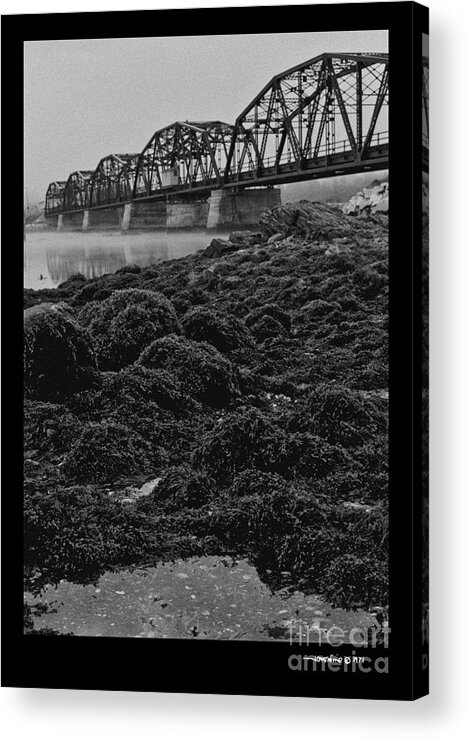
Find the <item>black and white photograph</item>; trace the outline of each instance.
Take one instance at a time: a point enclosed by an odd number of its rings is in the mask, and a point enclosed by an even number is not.
[[[378,31],[31,41],[24,44],[24,456],[24,629],[27,634],[203,640],[284,641],[321,645],[385,644],[389,634],[388,603],[388,212],[389,206],[388,33]]]
[[[1,12],[2,108],[3,427],[0,726],[2,738],[163,738],[274,740],[324,734],[331,738],[459,737],[465,710],[463,633],[466,508],[466,275],[463,59],[464,6],[460,0],[369,2],[254,0],[144,0],[135,7],[118,0],[37,3],[4,1]]]

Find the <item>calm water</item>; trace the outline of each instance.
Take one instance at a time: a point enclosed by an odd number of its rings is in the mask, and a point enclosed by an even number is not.
[[[334,608],[316,596],[283,590],[274,594],[262,583],[255,568],[245,560],[234,561],[229,557],[210,556],[162,563],[153,567],[105,573],[95,585],[83,586],[63,581],[55,588],[47,586],[40,599],[41,605],[48,605],[49,610],[34,617],[35,628],[49,627],[63,633],[71,633],[78,636],[138,637],[262,640],[295,638],[309,628],[310,640],[314,642],[324,639],[326,632],[334,626],[342,628],[346,638],[353,627],[364,631],[375,623],[370,614],[361,610],[350,612]],[[38,598],[28,595],[27,601],[34,608]]]
[[[105,232],[64,232],[32,231],[27,233],[24,249],[24,287],[38,289],[55,287],[73,274],[79,272],[90,278],[114,272],[125,265],[133,263],[142,266],[147,266],[164,260],[182,257],[195,252],[206,247],[214,236],[212,232],[191,231],[135,233]],[[227,238],[228,234],[216,233],[216,237]]]

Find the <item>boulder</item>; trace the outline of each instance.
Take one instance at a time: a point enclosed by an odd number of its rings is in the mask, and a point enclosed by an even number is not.
[[[200,289],[207,291],[212,291],[217,289],[219,282],[219,275],[213,268],[209,268],[193,275],[192,274],[190,285],[194,285]]]
[[[39,400],[57,402],[90,386],[95,379],[97,368],[96,359],[88,332],[76,322],[69,307],[65,304],[42,303],[24,311],[24,380],[26,397]]]
[[[318,240],[346,236],[355,226],[351,219],[347,220],[341,210],[324,203],[303,200],[298,202],[285,204],[263,212],[260,218],[260,227],[269,244],[290,237],[304,237],[308,240]]]
[[[232,231],[229,237],[229,242],[243,246],[252,246],[260,240],[261,236],[259,233],[255,233],[251,231],[246,230],[244,231]]]
[[[283,239],[284,239],[284,234],[280,232],[274,234],[268,238],[267,244],[271,244],[279,241]]]
[[[382,182],[371,188],[365,188],[350,199],[342,208],[344,214],[349,215],[358,215],[365,214],[369,215],[375,213],[388,213],[389,182]]]
[[[145,347],[158,338],[165,335],[180,332],[177,316],[171,303],[163,294],[144,289],[127,289],[114,291],[111,296],[95,305],[86,304],[79,314],[80,323],[87,328],[92,338],[101,370],[118,370],[135,362]]]
[[[238,247],[230,241],[225,240],[218,238],[214,238],[209,245],[202,253],[205,257],[212,258],[216,258],[235,251]]]

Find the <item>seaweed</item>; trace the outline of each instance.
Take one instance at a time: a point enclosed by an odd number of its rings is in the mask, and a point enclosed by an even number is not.
[[[79,418],[68,410],[64,405],[47,402],[25,400],[24,406],[23,420],[24,426],[24,446],[29,458],[39,455],[58,455],[69,450],[81,433],[83,425]]]
[[[174,466],[166,469],[152,493],[141,502],[139,510],[154,514],[161,511],[170,512],[178,512],[189,509],[198,509],[208,503],[215,493],[213,483],[203,472],[196,471],[187,466]]]
[[[281,461],[286,457],[288,439],[282,430],[270,421],[263,413],[256,409],[248,409],[241,413],[237,412],[226,415],[206,434],[198,448],[194,451],[193,460],[194,467],[204,469],[213,479],[222,484],[231,482],[235,474],[244,469],[254,467],[268,471],[281,467]]]
[[[89,334],[75,320],[68,306],[64,304],[41,304],[24,311],[24,378],[25,394],[27,398],[56,402],[91,385],[96,379],[96,360]]]
[[[225,407],[231,405],[239,393],[239,389],[236,370],[232,363],[211,345],[205,342],[196,342],[188,339],[175,336],[167,336],[152,343],[144,350],[138,360],[138,364],[151,369],[163,369],[173,373],[180,382],[185,392],[194,398],[213,407]]]
[[[127,266],[113,274],[88,281],[76,274],[53,290],[24,292],[26,306],[60,300],[61,306],[37,308],[53,319],[45,318],[45,350],[30,344],[25,356],[29,370],[25,410],[26,476],[26,571],[40,571],[41,584],[66,577],[86,582],[104,569],[160,559],[221,552],[248,557],[271,589],[289,588],[320,594],[346,609],[386,602],[388,583],[388,434],[388,237],[385,217],[370,221],[346,216],[325,204],[299,204],[277,208],[262,219],[266,236],[237,245],[243,248],[213,259],[199,253],[146,268]],[[161,478],[151,494],[127,505],[121,503],[124,487],[141,483],[155,475]],[[290,236],[268,244],[268,235],[279,232]]]
[[[210,308],[204,306],[190,309],[184,316],[182,323],[182,329],[185,336],[189,339],[202,342],[207,342],[213,346],[222,353],[229,354],[237,350],[244,352],[252,351],[254,344],[251,334],[242,321],[234,316],[221,313]]]
[[[288,428],[297,431],[306,431],[324,438],[330,443],[348,448],[360,445],[379,434],[386,434],[386,403],[377,397],[372,398],[360,392],[335,384],[320,384],[308,393],[290,415],[288,419]]]
[[[160,539],[145,516],[126,510],[120,503],[109,498],[104,492],[88,486],[61,487],[53,491],[37,489],[27,485],[24,496],[24,558],[26,586],[31,593],[39,593],[47,583],[57,583],[63,578],[82,583],[93,583],[110,567],[130,565],[140,558],[143,551],[148,555],[153,549],[160,555],[164,552]]]
[[[111,296],[94,305],[92,312],[87,306],[79,313],[79,319],[87,328],[93,340],[97,355],[99,366],[102,370],[118,370],[135,362],[143,350],[157,338],[179,331],[178,319],[174,309],[170,302],[160,294],[138,289],[116,290]]]
[[[86,425],[81,434],[63,461],[62,472],[69,479],[78,482],[112,482],[118,478],[148,470],[150,466],[157,469],[167,460],[167,456],[162,449],[158,458],[155,457],[148,442],[127,427],[110,421],[105,421],[100,423],[90,423]]]

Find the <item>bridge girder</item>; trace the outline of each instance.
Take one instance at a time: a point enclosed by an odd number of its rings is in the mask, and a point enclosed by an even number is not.
[[[125,154],[111,154],[101,159],[92,177],[89,188],[89,199],[90,207],[94,207],[113,204],[130,200],[133,194],[135,176],[139,153]]]
[[[66,183],[66,181],[55,181],[49,184],[46,194],[44,212],[46,216],[50,215],[54,215],[63,211],[63,199]]]
[[[65,186],[63,199],[64,211],[70,211],[83,210],[89,208],[90,202],[90,187],[94,170],[78,170],[71,173],[68,178]]]
[[[321,54],[274,77],[242,112],[236,121],[225,176],[225,183],[248,172],[256,172],[260,178],[264,168],[279,168],[287,163],[295,162],[297,169],[302,169],[306,161],[343,152],[351,152],[357,160],[365,160],[370,148],[376,144],[381,145],[388,141],[388,54]]]
[[[364,169],[370,170],[388,163],[388,53],[324,53],[300,64],[274,77],[242,112],[233,126],[221,121],[178,121],[156,131],[140,154],[112,154],[101,159],[96,170],[73,171],[66,182],[50,183],[46,198],[46,212],[76,211],[147,198],[162,198],[179,191],[186,197],[220,187],[249,187],[295,181],[312,177],[322,177]],[[423,141],[428,125],[428,64],[423,61]]]
[[[149,196],[164,188],[179,187],[187,188],[205,186],[216,183],[221,186],[229,152],[233,129],[232,125],[219,121],[195,122],[182,122],[178,121],[155,132],[139,157],[134,188],[134,197]]]

